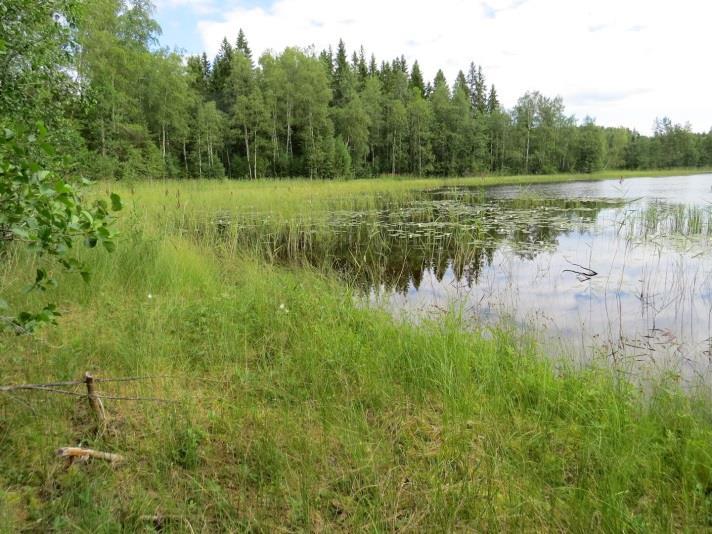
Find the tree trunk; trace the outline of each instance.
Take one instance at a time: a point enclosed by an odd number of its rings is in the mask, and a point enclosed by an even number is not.
[[[291,140],[291,103],[287,108],[287,133],[286,150],[286,154],[288,161],[291,161],[291,157],[293,153],[292,149]]]
[[[529,162],[530,140],[530,128],[528,125],[527,130],[527,141],[526,145],[525,166],[525,174],[529,174]]]
[[[213,167],[213,162],[212,143],[211,138],[209,133],[207,134],[207,138],[208,158],[208,162],[212,175]]]
[[[276,109],[273,113],[273,127],[272,134],[273,156],[272,160],[273,166],[273,175],[276,176],[277,174],[278,143],[277,128],[277,116]]]
[[[315,166],[314,157],[316,153],[315,141],[313,123],[313,118],[310,110],[309,117],[309,121],[310,135],[312,146],[312,161],[310,165],[310,178],[313,179],[315,172]]]
[[[103,117],[101,120],[101,142],[102,150],[101,148],[102,156],[105,157],[106,155],[106,142],[105,125]]]
[[[200,131],[198,131],[198,149],[199,169],[199,178],[203,179],[202,178],[202,161],[201,144],[201,140]]]
[[[531,113],[532,112],[528,111],[527,122],[527,141],[526,145],[525,166],[525,174],[529,174],[529,160],[530,144],[531,122]]]
[[[188,164],[186,146],[186,142],[184,138],[183,143],[183,150],[184,162],[186,173],[186,178],[189,177],[189,171]]]
[[[422,177],[422,147],[421,136],[420,119],[418,118],[417,126],[417,130],[418,134],[417,133],[418,153],[418,175]]]
[[[164,164],[165,164],[166,158],[166,133],[165,124],[163,121],[162,126],[162,155]]]
[[[244,137],[245,143],[246,153],[248,168],[248,175],[251,180],[252,178],[252,171],[250,159],[249,134],[246,123],[244,126]]]
[[[254,155],[253,163],[254,169],[254,178],[257,179],[257,130],[256,127],[253,133]]]
[[[395,131],[393,135],[392,150],[392,174],[394,177],[395,173],[395,150],[396,138],[396,134]]]

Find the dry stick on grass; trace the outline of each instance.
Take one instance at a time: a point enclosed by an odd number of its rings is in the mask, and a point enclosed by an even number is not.
[[[67,458],[71,461],[76,459],[80,459],[85,461],[91,458],[100,459],[111,462],[113,464],[124,461],[124,457],[118,454],[110,453],[75,447],[65,447],[57,450],[57,456]]]

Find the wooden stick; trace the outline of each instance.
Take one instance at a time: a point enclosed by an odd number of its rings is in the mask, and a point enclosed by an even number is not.
[[[116,454],[75,447],[65,447],[57,450],[57,456],[68,458],[71,460],[78,458],[86,460],[90,458],[102,459],[114,463],[122,462],[124,460],[123,456]]]
[[[95,389],[93,376],[89,372],[85,372],[85,382],[86,384],[89,403],[95,415],[100,422],[105,422],[106,416],[102,401],[96,394]]]

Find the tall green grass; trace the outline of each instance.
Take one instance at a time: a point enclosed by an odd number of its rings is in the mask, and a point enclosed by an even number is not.
[[[78,379],[87,370],[100,377],[143,375],[158,377],[145,383],[101,384],[101,390],[126,396],[150,396],[179,401],[169,404],[105,401],[112,420],[98,433],[84,400],[32,392],[0,395],[0,529],[91,532],[150,531],[157,528],[151,516],[160,516],[163,529],[170,532],[281,531],[450,531],[703,531],[712,528],[712,411],[703,390],[682,393],[674,377],[662,377],[644,393],[604,369],[574,370],[544,358],[522,334],[505,328],[474,332],[463,328],[456,309],[441,320],[414,325],[395,321],[382,312],[357,306],[350,289],[332,276],[307,267],[278,267],[238,248],[216,247],[214,242],[180,232],[174,217],[189,201],[217,214],[229,204],[224,184],[202,193],[191,184],[170,185],[185,201],[180,207],[164,183],[138,187],[121,222],[123,237],[116,254],[81,252],[96,272],[90,285],[68,274],[50,297],[61,304],[61,323],[32,337],[0,336],[0,367],[3,384]],[[0,268],[0,288],[28,306],[45,301],[50,295],[22,295],[35,259],[19,251]],[[57,447],[77,444],[123,454],[127,462],[115,468],[98,462],[66,468],[52,453]],[[243,185],[232,188],[236,203],[269,205],[282,193],[265,185],[262,194]],[[308,187],[287,198],[279,210],[303,210]],[[318,185],[313,198],[323,195]]]

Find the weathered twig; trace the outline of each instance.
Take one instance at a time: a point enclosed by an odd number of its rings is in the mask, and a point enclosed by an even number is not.
[[[561,272],[569,272],[573,273],[577,275],[577,279],[582,282],[587,281],[600,274],[588,267],[587,267],[571,262],[567,260],[569,264],[578,267],[584,271],[579,271],[570,269],[566,269]]]
[[[57,450],[57,456],[67,458],[71,460],[78,459],[87,460],[91,458],[100,459],[114,463],[122,462],[125,458],[118,454],[110,453],[75,447],[65,447]]]

